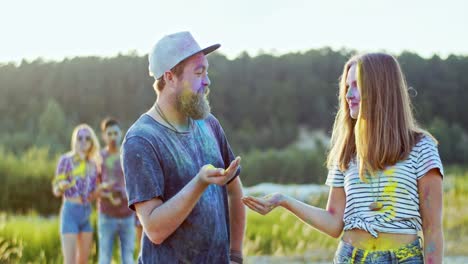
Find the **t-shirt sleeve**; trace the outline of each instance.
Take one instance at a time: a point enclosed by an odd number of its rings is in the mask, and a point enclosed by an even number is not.
[[[338,164],[337,163],[332,165],[328,172],[327,178],[325,184],[331,187],[344,187],[344,175],[342,171],[340,169]]]
[[[416,171],[416,175],[418,180],[425,176],[428,171],[435,168],[439,170],[442,176],[444,175],[443,166],[441,160],[436,143],[433,139],[427,136],[424,136],[417,145],[418,146],[417,151],[417,158],[415,166]]]
[[[215,126],[215,132],[221,148],[221,152],[224,164],[225,164],[225,170],[236,157],[226,137],[225,133],[223,129],[217,120],[213,117],[213,123],[215,123],[211,125]],[[232,181],[238,176],[240,175],[241,171],[241,167],[240,165],[238,169],[235,174],[235,176],[226,184],[228,184]]]
[[[127,138],[122,146],[121,157],[122,166],[124,174],[126,190],[128,198],[128,205],[130,209],[135,210],[134,204],[140,202],[147,201],[157,197],[164,200],[164,177],[157,151],[151,143],[142,137],[135,136],[133,137]]]

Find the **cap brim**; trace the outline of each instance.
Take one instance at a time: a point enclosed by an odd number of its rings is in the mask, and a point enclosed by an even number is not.
[[[212,45],[201,50],[205,55],[206,55],[218,49],[221,45],[219,44],[216,44]]]
[[[202,52],[206,55],[218,49],[221,45],[219,44],[216,44],[212,45],[196,52],[192,54],[191,54],[180,61],[178,63],[187,59],[201,52]]]
[[[221,45],[219,44],[215,44],[200,50],[194,53],[189,55],[178,62],[176,65],[180,63],[180,62],[185,60],[200,52],[202,52],[206,55],[218,49]],[[157,76],[152,75],[151,70],[150,72],[150,76],[152,76],[156,79],[160,78],[163,75]]]

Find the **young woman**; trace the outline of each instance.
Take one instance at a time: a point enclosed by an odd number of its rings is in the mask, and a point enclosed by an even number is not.
[[[278,206],[285,208],[313,227],[335,238],[342,236],[333,263],[424,263],[442,263],[443,249],[442,216],[442,181],[443,169],[437,148],[437,142],[430,134],[419,127],[413,117],[407,86],[401,69],[395,58],[389,55],[380,53],[371,53],[353,57],[345,64],[340,85],[339,100],[339,108],[335,121],[328,160],[329,173],[326,183],[330,188],[327,207],[323,209],[308,205],[279,193],[272,194],[262,198],[248,197],[243,198],[244,203],[253,210],[265,215]],[[423,245],[421,245],[418,235],[419,230],[423,232]]]
[[[62,248],[65,263],[87,263],[91,247],[92,239],[92,227],[90,222],[91,206],[90,202],[97,197],[97,193],[96,182],[99,171],[101,160],[99,152],[100,148],[98,140],[92,128],[85,124],[81,124],[76,127],[72,133],[71,146],[71,151],[61,156],[57,166],[56,175],[53,182],[53,189],[54,195],[63,197],[63,202],[61,210],[60,225]]]

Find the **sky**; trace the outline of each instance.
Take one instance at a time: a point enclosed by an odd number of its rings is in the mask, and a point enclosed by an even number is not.
[[[220,52],[232,59],[246,50],[252,57],[262,52],[277,55],[327,47],[337,50],[342,48],[360,51],[386,51],[396,55],[406,50],[427,58],[436,54],[442,57],[452,54],[468,56],[468,1],[461,0],[427,1],[415,0],[322,0],[234,0],[230,1],[214,0],[185,1],[181,0],[152,1],[90,0],[73,1],[63,0],[0,0],[0,22],[1,28],[0,63],[19,62],[23,59],[32,60],[40,57],[46,60],[60,60],[77,56],[93,56],[110,57],[135,51],[140,55],[146,54],[158,39],[167,34],[189,30],[203,47],[219,42],[222,46]]]

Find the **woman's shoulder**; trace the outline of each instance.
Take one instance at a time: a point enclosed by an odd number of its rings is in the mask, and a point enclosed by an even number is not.
[[[428,132],[426,132],[424,131],[417,134],[416,142],[415,147],[416,148],[419,150],[426,147],[433,147],[438,145],[438,141]]]
[[[68,162],[73,161],[73,159],[75,155],[71,152],[69,152],[62,154],[59,158],[59,163]]]

